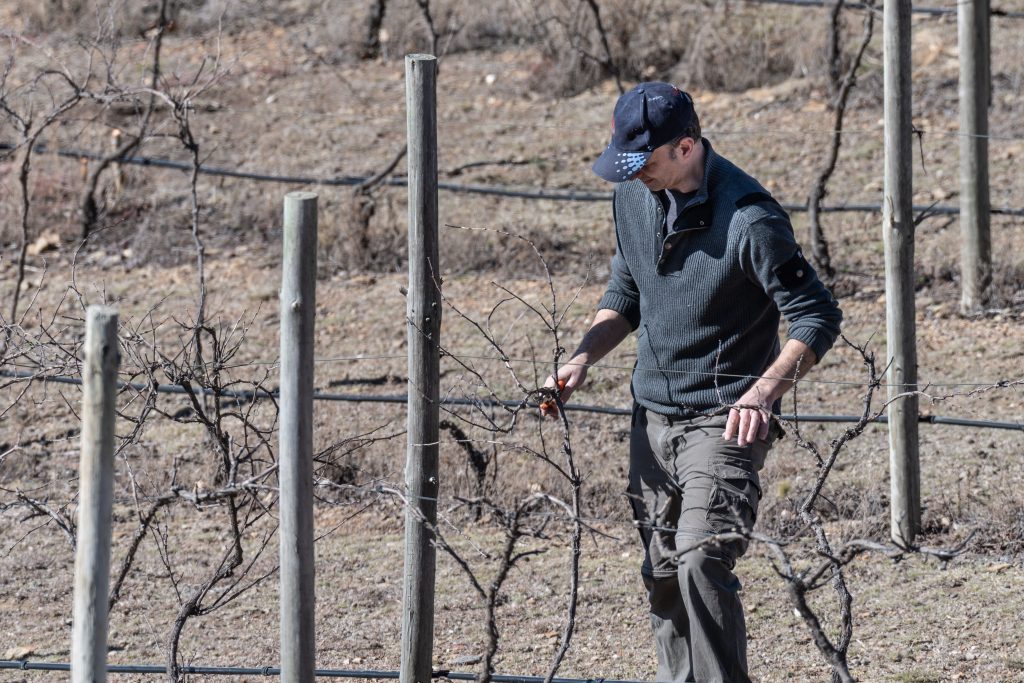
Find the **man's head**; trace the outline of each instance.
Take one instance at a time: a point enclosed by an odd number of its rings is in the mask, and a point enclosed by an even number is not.
[[[666,82],[644,82],[620,97],[614,109],[612,141],[593,165],[594,173],[610,182],[623,182],[635,176],[642,180],[645,174],[637,172],[654,170],[644,167],[657,165],[665,170],[662,158],[682,152],[685,160],[701,137],[700,125],[691,96]],[[662,146],[666,149],[656,153]],[[673,162],[681,161],[674,157]]]

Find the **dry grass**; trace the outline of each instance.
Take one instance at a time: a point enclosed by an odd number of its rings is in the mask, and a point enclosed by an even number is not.
[[[212,165],[317,177],[372,174],[391,160],[405,136],[402,54],[423,50],[427,36],[415,1],[392,2],[385,20],[388,53],[380,61],[355,61],[366,10],[360,2],[185,4],[166,46],[167,73],[184,80],[215,48],[219,21],[223,76],[197,105],[194,120],[204,160]],[[850,569],[857,627],[852,669],[864,680],[1022,680],[1018,624],[1024,509],[1019,433],[922,425],[925,543],[952,544],[976,532],[969,556],[943,570],[915,560],[898,565],[867,558]],[[601,189],[588,167],[604,145],[616,86],[572,46],[561,26],[572,25],[590,52],[600,48],[591,20],[571,2],[467,2],[433,3],[445,50],[439,81],[439,154],[443,177],[459,182],[553,189]],[[616,65],[625,78],[669,77],[694,90],[707,133],[719,151],[753,173],[783,200],[801,202],[828,140],[820,60],[823,13],[726,2],[672,9],[668,2],[601,2]],[[322,359],[372,355],[375,360],[323,362],[317,366],[318,387],[324,391],[398,394],[405,390],[405,191],[380,187],[369,222],[354,222],[351,188],[319,187],[321,238],[317,354]],[[628,418],[573,414],[573,444],[585,475],[585,514],[616,539],[587,539],[580,632],[564,675],[645,678],[652,671],[635,542],[623,496]],[[108,300],[135,317],[163,298],[162,314],[186,319],[194,309],[195,285],[185,177],[178,171],[124,167],[122,184],[105,186],[103,228],[79,253],[77,280],[90,301]],[[351,668],[396,668],[400,593],[400,510],[385,502],[347,520],[369,498],[331,489],[318,510],[318,530],[338,529],[318,545],[320,666]],[[1020,376],[1024,303],[1024,226],[1018,218],[994,220],[997,311],[975,321],[956,317],[958,226],[938,218],[922,223],[917,236],[919,366],[923,381],[975,382]],[[222,321],[255,314],[241,362],[273,362],[277,355],[277,299],[281,196],[292,187],[202,176],[199,189],[209,262],[211,315]],[[613,245],[607,203],[537,202],[444,192],[439,199],[443,223],[513,232],[533,240],[550,264],[561,304],[586,283],[566,317],[561,344],[571,347],[586,328],[606,278]],[[34,659],[67,660],[71,552],[61,532],[39,525],[7,510],[0,531],[0,642],[35,648]],[[73,499],[77,469],[76,388],[39,386],[0,423],[0,454],[19,441],[24,445],[0,462],[0,486],[44,491],[56,503]],[[955,25],[920,20],[915,31],[915,121],[924,131],[915,202],[955,203]],[[495,280],[537,304],[548,301],[542,270],[528,245],[491,231],[444,229],[442,234],[445,292],[459,307],[480,320],[502,297]],[[751,666],[762,681],[823,679],[827,674],[766,560],[754,549],[740,568],[751,625]],[[81,179],[78,163],[38,154],[33,162],[31,235],[59,232],[62,245],[31,259],[28,292],[40,295],[27,324],[52,314],[70,279]],[[502,672],[543,673],[560,614],[565,562],[559,536],[551,549],[515,575],[503,609]],[[884,290],[878,217],[872,214],[827,214],[825,226],[836,262],[847,336],[884,349]],[[820,509],[834,538],[886,537],[888,446],[884,428],[872,427],[843,454]],[[199,663],[263,665],[276,659],[273,583],[186,630],[185,652]],[[160,661],[175,597],[152,544],[147,544],[112,622],[113,662]],[[880,201],[880,66],[874,46],[851,109],[830,203]],[[177,458],[183,482],[209,484],[210,451],[200,430],[158,420],[118,466],[117,555],[132,527],[126,464],[157,487]],[[563,495],[559,479],[512,445],[559,444],[558,432],[528,413],[506,445],[481,444],[491,456],[482,492],[505,503],[539,487]],[[767,463],[759,529],[784,538],[800,534],[793,509],[812,481],[812,458],[785,438]],[[442,559],[438,593],[437,666],[479,651],[481,615],[456,567]],[[18,11],[41,45],[79,69],[84,55],[63,33],[95,34],[93,6],[22,3]],[[405,428],[401,407],[371,404],[317,403],[315,416],[317,449],[378,428],[387,435]],[[1019,138],[1024,45],[1019,33],[996,22],[997,97],[992,110],[992,130]],[[164,520],[190,581],[197,581],[223,542],[216,511],[179,506]],[[340,485],[401,482],[406,447],[399,436],[330,461],[321,472]],[[528,386],[539,386],[549,367],[553,343],[531,317],[507,305],[493,320],[511,357],[539,361],[515,366]],[[107,149],[112,127],[131,128],[135,115],[89,107],[47,139],[47,145]],[[1017,393],[1001,391],[922,405],[930,413],[1015,421],[1022,411]],[[580,402],[627,407],[631,349],[628,343],[596,370]],[[1018,170],[1021,142],[1001,139],[992,148],[993,203],[1024,205]],[[445,431],[441,443],[443,497],[480,494],[480,482],[465,450]],[[860,408],[856,386],[807,382],[800,391],[800,412],[851,414]],[[149,18],[143,4],[117,14],[125,82],[144,72],[146,43],[134,38]],[[17,238],[17,187],[10,160],[0,160],[0,237],[6,256]],[[477,333],[446,310],[443,344],[463,356],[492,355]],[[459,543],[493,544],[497,528],[461,509],[445,512]],[[858,355],[837,347],[813,373],[812,380],[861,381]],[[474,377],[446,359],[442,390],[456,396],[480,396]],[[13,74],[19,82],[49,62],[41,50],[19,44]],[[503,397],[519,398],[500,363],[471,360]],[[146,142],[145,154],[183,159],[180,144],[163,136]],[[826,445],[842,427],[807,424],[804,435]],[[7,292],[15,269],[8,257],[0,261],[0,290]],[[469,161],[516,161],[449,173]],[[164,398],[169,412],[186,408],[176,397]],[[236,369],[241,378],[263,371],[263,365]],[[10,122],[0,120],[0,139],[12,139]],[[465,428],[470,439],[491,439],[482,429]],[[806,230],[801,213],[793,215],[798,237]],[[0,680],[43,680],[5,672]],[[816,604],[834,622],[824,593]],[[172,131],[164,111],[156,131]]]

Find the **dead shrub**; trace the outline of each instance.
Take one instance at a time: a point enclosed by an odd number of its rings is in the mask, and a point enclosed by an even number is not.
[[[84,37],[127,38],[146,36],[157,26],[160,2],[136,2],[128,0],[30,0],[20,3],[18,12],[27,31],[65,33]],[[300,3],[295,7],[249,0],[179,0],[168,4],[169,31],[190,34],[197,34],[219,30],[232,31],[256,23],[279,25],[307,17],[317,6],[312,0],[304,6]]]
[[[405,270],[407,264],[408,236],[407,208],[404,189],[379,186],[368,192],[357,190],[346,193],[339,208],[341,217],[337,224],[323,220],[321,230],[321,252],[322,274],[326,275],[340,271],[387,273]],[[531,241],[543,255],[554,272],[585,270],[592,259],[592,246],[581,243],[549,224],[523,221],[495,226],[496,230],[466,230],[441,226],[439,238],[442,247],[441,266],[445,272],[457,275],[478,272],[492,272],[503,275],[545,276],[530,245],[500,234],[497,229],[521,236]],[[599,258],[604,263],[606,254]]]
[[[991,305],[997,309],[1006,307],[1024,311],[1024,261],[1015,263],[993,263],[991,294]]]
[[[940,539],[952,538],[960,539],[971,533],[973,537],[971,549],[981,552],[995,552],[1017,554],[1024,552],[1024,502],[1016,492],[1004,490],[997,497],[978,496],[960,482],[954,489],[940,493],[929,501],[922,514],[922,532]]]
[[[101,34],[120,36],[138,36],[157,24],[158,19],[159,3],[133,3],[124,1],[94,0],[34,0],[20,4],[21,13],[29,31],[68,33],[81,36],[95,36],[98,30]],[[177,17],[179,3],[171,3],[172,20]]]
[[[567,97],[577,94],[605,78],[597,65],[574,52],[562,52],[554,55],[546,55],[530,67],[529,87],[533,91]]]
[[[705,89],[723,91],[742,91],[750,88],[774,85],[793,77],[809,74],[819,68],[820,55],[824,53],[824,45],[800,37],[810,33],[811,23],[824,23],[824,18],[792,17],[789,11],[767,12],[753,8],[731,8],[723,3],[690,17],[693,22],[687,34],[692,38],[686,42],[682,55],[669,72],[670,79]]]
[[[855,535],[870,538],[884,537],[887,532],[889,521],[887,492],[879,488],[854,482],[843,482],[823,491],[815,508],[821,519],[828,522],[835,522],[856,528]],[[808,481],[797,487],[781,486],[776,496],[767,495],[759,512],[757,528],[775,538],[790,538],[801,532],[805,526],[798,509],[810,492],[812,483]]]
[[[534,88],[571,96],[616,73],[625,81],[667,79],[688,88],[734,91],[775,84],[795,76],[824,77],[826,70],[824,59],[825,16],[781,7],[766,9],[721,3],[681,7],[657,0],[638,3],[625,0],[607,0],[599,5],[611,55],[610,66],[600,63],[607,58],[594,15],[582,0],[558,0],[529,4],[528,19],[543,50],[544,59],[535,69]],[[821,41],[807,40],[806,35],[822,35]]]
[[[74,213],[67,209],[66,199],[80,181],[80,166],[51,156],[34,154],[31,159],[31,170],[28,184],[30,207],[28,218],[28,239],[30,243],[44,232],[55,233],[64,241],[74,238],[77,230]],[[0,244],[13,244],[19,242],[22,236],[22,190],[18,178],[20,167],[20,156],[15,153],[7,160],[0,162]]]
[[[324,274],[338,271],[375,272],[393,272],[403,267],[407,260],[407,223],[404,216],[404,201],[397,202],[396,194],[387,187],[368,190],[358,187],[346,193],[339,206],[340,220],[324,224],[321,230],[321,250]]]
[[[485,4],[465,0],[433,1],[429,5],[440,55],[477,50],[491,50],[514,45],[533,45],[540,48],[540,55],[531,68],[531,89],[551,96],[572,96],[616,74],[625,82],[655,79],[671,80],[686,87],[733,91],[776,84],[795,75],[826,78],[825,44],[827,15],[785,7],[762,8],[729,3],[679,5],[662,0],[601,0],[596,3],[604,36],[588,0],[497,0]],[[371,14],[377,0],[358,3],[326,0],[315,12],[332,20],[311,25],[308,40],[329,61],[374,56],[389,60],[432,49],[432,36],[417,0],[386,0],[377,36],[369,36]],[[380,41],[368,54],[365,45],[375,37]],[[820,40],[807,40],[808,35],[820,36]]]
[[[432,37],[423,11],[415,0],[385,0],[378,7],[378,0],[365,0],[355,3],[350,0],[322,0],[315,14],[331,19],[314,23],[308,30],[308,43],[330,63],[378,57],[387,60],[402,59],[406,54],[432,51]],[[470,0],[451,0],[444,2],[431,0],[429,9],[438,40],[438,56],[477,50],[492,50],[527,42],[528,28],[512,11],[508,0],[480,3]],[[382,6],[384,14],[375,21],[370,19]]]

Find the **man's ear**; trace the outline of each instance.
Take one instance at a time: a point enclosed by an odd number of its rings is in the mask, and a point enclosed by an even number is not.
[[[677,149],[684,158],[692,151],[695,145],[695,141],[691,138],[687,137],[682,137],[677,144]]]

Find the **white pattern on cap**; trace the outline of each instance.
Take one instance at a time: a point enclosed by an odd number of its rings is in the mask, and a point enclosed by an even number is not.
[[[648,158],[647,154],[640,152],[619,152],[618,159],[615,163],[616,168],[622,166],[626,172],[631,176],[640,170],[646,163]]]

